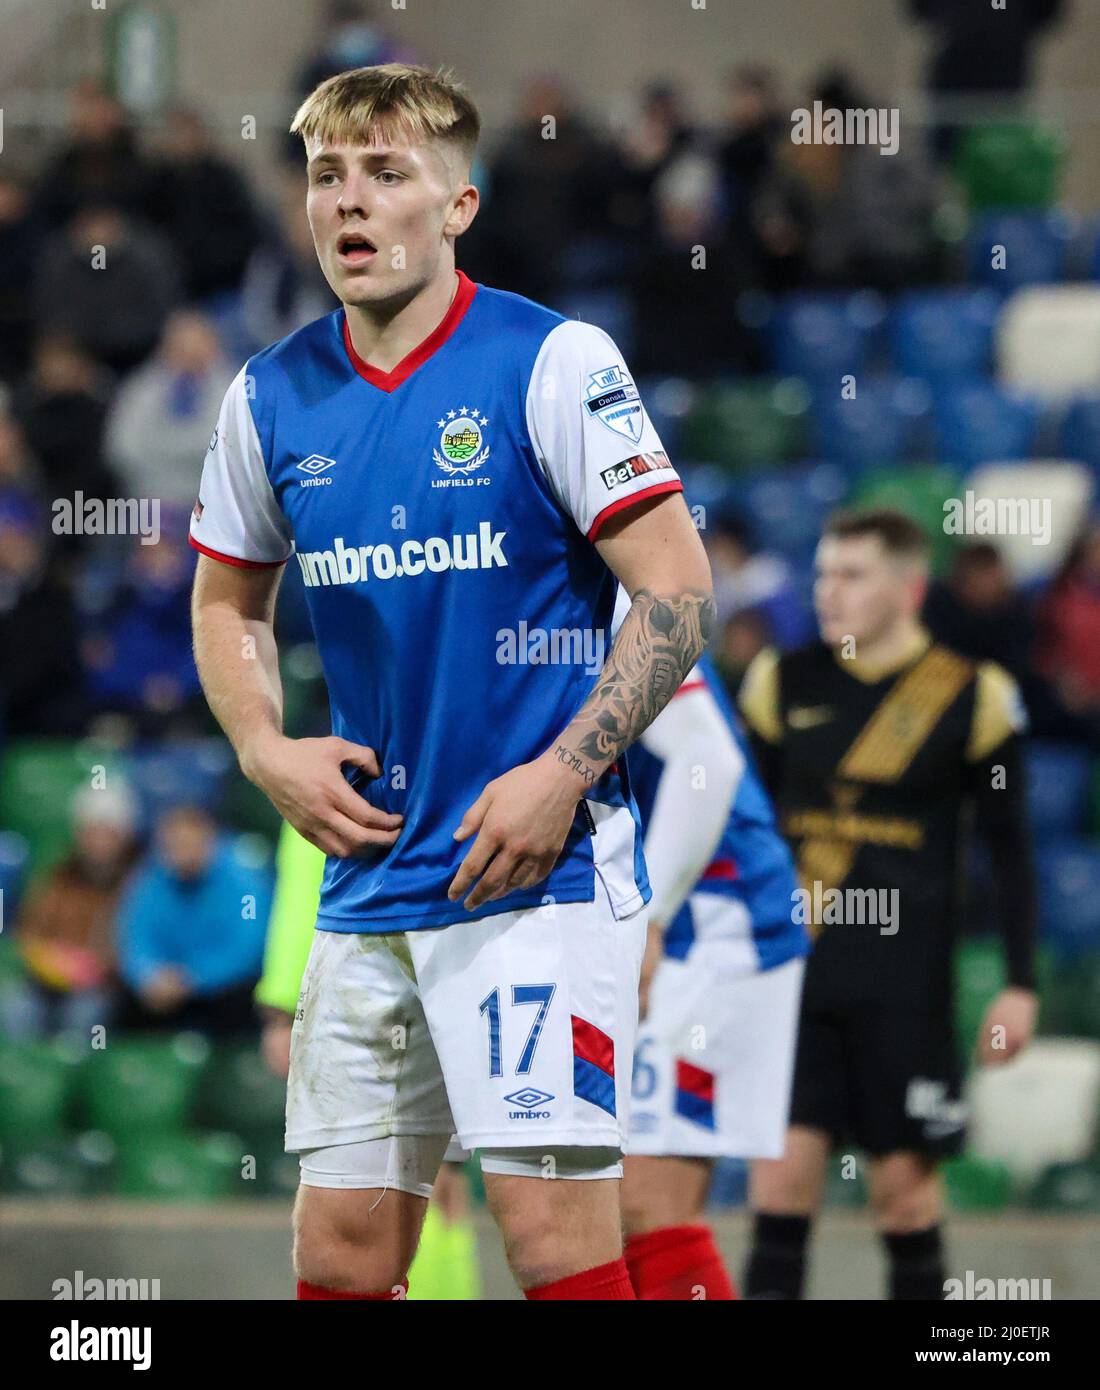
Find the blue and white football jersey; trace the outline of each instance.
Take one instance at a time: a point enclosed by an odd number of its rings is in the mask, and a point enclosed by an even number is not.
[[[748,742],[710,658],[705,655],[685,680],[677,695],[704,685],[721,712],[746,763],[736,789],[725,828],[710,864],[665,929],[665,954],[679,960],[687,956],[696,937],[691,897],[701,894],[728,898],[744,905],[744,915],[757,968],[767,970],[809,953],[809,938],[793,914],[797,879],[790,851],[777,826],[771,802],[756,771]],[[664,763],[639,741],[628,750],[627,758],[643,826],[647,826],[654,807]]]
[[[341,308],[251,358],[227,393],[205,463],[190,536],[197,550],[231,565],[299,565],[330,696],[334,734],[375,749],[384,772],[377,780],[349,770],[349,780],[373,805],[405,817],[396,845],[369,858],[327,860],[318,927],[345,932],[397,931],[445,925],[471,916],[445,892],[470,846],[452,840],[462,816],[490,780],[546,751],[590,694],[609,638],[617,583],[592,544],[606,520],[625,506],[682,488],[621,356],[606,333],[511,294],[474,284],[461,273],[449,313],[429,337],[389,373],[358,359]],[[592,901],[599,881],[618,917],[635,912],[649,897],[636,812],[621,759],[588,792],[550,877],[477,910],[481,917],[547,902]]]

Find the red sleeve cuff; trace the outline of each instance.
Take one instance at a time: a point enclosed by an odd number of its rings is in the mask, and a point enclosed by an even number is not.
[[[685,681],[677,690],[672,697],[673,699],[696,690],[706,689],[706,681],[700,677],[694,679]]]
[[[586,537],[593,542],[608,520],[620,512],[646,499],[670,493],[683,491],[682,481],[677,478],[653,485],[612,502],[598,514],[588,532]]]
[[[267,562],[255,561],[227,555],[207,547],[189,535],[189,542],[191,546],[204,555],[220,562],[234,567],[250,569],[263,569],[280,567],[285,564],[286,560]]]

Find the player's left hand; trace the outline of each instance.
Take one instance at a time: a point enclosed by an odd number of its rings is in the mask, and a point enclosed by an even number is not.
[[[584,789],[582,781],[557,761],[544,755],[491,781],[466,812],[453,838],[461,842],[477,835],[447,891],[452,902],[466,896],[463,904],[469,911],[521,888],[533,887],[548,875],[564,845]]]
[[[1034,992],[1017,987],[1008,987],[996,996],[987,1008],[978,1037],[977,1056],[980,1065],[994,1065],[1003,1064],[1017,1055],[1033,1036],[1038,1012],[1038,998]]]

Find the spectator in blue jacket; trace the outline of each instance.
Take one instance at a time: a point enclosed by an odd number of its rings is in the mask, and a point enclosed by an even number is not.
[[[157,825],[153,852],[138,872],[119,909],[119,969],[125,987],[119,1026],[145,1030],[192,1028],[218,1037],[255,1030],[252,994],[261,971],[265,929],[270,902],[270,873],[248,861],[234,842],[219,837],[211,816],[201,808],[183,805],[166,812]]]

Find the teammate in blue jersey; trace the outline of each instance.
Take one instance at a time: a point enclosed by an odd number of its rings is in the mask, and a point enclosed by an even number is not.
[[[702,651],[714,612],[708,565],[675,474],[616,346],[602,331],[456,273],[453,247],[478,210],[469,171],[480,122],[469,97],[441,74],[389,64],[341,74],[318,86],[296,114],[308,166],[307,212],[321,267],[343,307],[251,358],[227,393],[206,460],[191,533],[199,558],[194,593],[195,651],[206,694],[245,771],[293,826],[328,854],[316,931],[296,1014],[288,1089],[287,1147],[301,1158],[295,1253],[302,1297],[401,1297],[430,1188],[450,1136],[481,1152],[487,1194],[517,1280],[530,1298],[630,1298],[617,1203],[649,886],[622,753],[669,700]],[[284,737],[272,617],[281,568],[292,556],[302,575],[332,705],[332,737],[296,740]],[[589,656],[610,629],[617,582],[633,597],[628,616],[594,668]]]
[[[644,1015],[636,1044],[629,1143],[622,1194],[627,1263],[638,1299],[731,1299],[736,1293],[703,1213],[715,1159],[776,1157],[782,1153],[788,1115],[804,958],[810,943],[793,910],[797,883],[793,863],[749,754],[747,741],[710,661],[705,656],[627,755],[645,834],[645,854],[653,893],[642,982]],[[630,602],[622,595],[617,612],[625,614]]]

